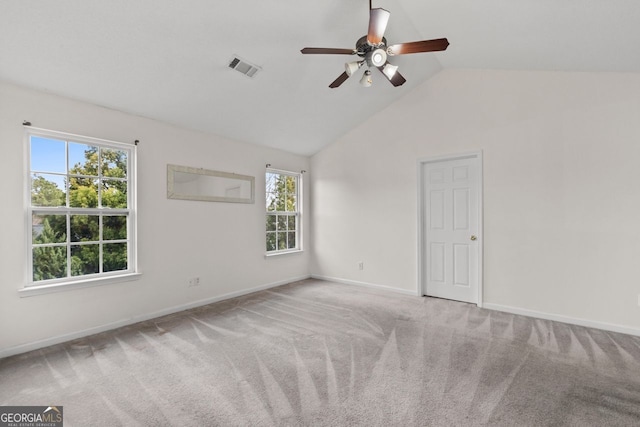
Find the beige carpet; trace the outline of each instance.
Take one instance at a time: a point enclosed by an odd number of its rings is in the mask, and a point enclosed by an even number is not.
[[[242,426],[246,425],[393,426],[433,425],[438,426],[494,425],[503,426],[640,426],[640,338],[484,310],[471,305],[432,298],[420,298],[314,280],[307,280],[25,354],[0,360],[0,405],[64,405],[65,426]]]

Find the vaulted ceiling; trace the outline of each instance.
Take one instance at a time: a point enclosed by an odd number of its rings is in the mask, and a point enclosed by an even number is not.
[[[365,0],[236,0],[228,3],[205,0],[19,0],[0,0],[0,80],[30,87],[245,142],[269,146],[305,155],[314,153],[445,68],[465,68],[615,72],[640,72],[640,1],[630,0],[373,0],[373,8],[382,7],[392,12],[385,36],[390,43],[447,37],[452,45],[444,52],[397,56],[391,59],[408,82],[394,89],[380,73],[373,73],[374,85],[366,89],[358,84],[361,70],[337,89],[328,89],[328,84],[344,71],[344,63],[353,59],[342,55],[301,55],[301,47],[354,48],[356,40],[367,33],[369,1]],[[227,67],[234,54],[262,68],[252,79]]]

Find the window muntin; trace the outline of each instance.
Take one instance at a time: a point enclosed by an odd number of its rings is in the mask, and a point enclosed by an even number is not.
[[[274,170],[267,170],[266,175],[266,253],[275,253],[300,250],[300,222],[300,186],[301,176],[297,173]]]
[[[53,132],[29,129],[27,135],[29,172],[27,205],[29,224],[28,285],[60,284],[102,277],[112,277],[135,272],[134,209],[134,184],[135,146]]]

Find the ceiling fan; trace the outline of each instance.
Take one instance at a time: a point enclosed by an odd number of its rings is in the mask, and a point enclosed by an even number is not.
[[[345,71],[328,86],[332,88],[337,88],[362,66],[366,64],[368,68],[359,82],[365,87],[371,86],[372,81],[370,68],[377,68],[396,87],[405,83],[406,79],[397,71],[397,67],[388,62],[388,57],[397,55],[447,50],[449,43],[446,38],[435,39],[396,44],[388,46],[384,35],[390,15],[390,11],[380,8],[372,9],[371,0],[369,1],[370,11],[368,33],[357,41],[355,49],[325,48],[305,47],[300,52],[304,54],[331,54],[356,55],[363,59],[345,64]]]

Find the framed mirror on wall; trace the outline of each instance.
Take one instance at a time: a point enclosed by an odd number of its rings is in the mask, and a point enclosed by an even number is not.
[[[172,199],[219,202],[240,203],[255,203],[255,177],[226,172],[168,164],[167,169],[167,198]]]

